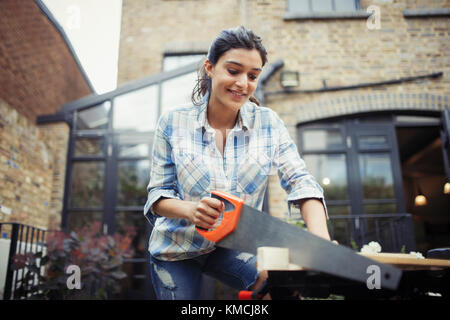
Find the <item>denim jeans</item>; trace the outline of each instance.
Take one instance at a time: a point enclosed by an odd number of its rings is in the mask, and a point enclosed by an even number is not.
[[[237,252],[233,250],[217,247],[213,252],[190,259],[175,261],[163,261],[150,256],[151,268],[151,275],[153,284],[157,298],[161,300],[194,300],[199,299],[201,286],[202,272],[216,279],[237,290],[243,290],[247,289],[256,282],[258,275],[256,267],[256,256],[250,254]]]

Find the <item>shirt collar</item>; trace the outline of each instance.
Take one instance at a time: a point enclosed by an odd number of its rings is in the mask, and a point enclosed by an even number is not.
[[[209,92],[207,92],[203,98],[202,103],[199,107],[199,110],[197,118],[196,128],[204,128],[206,129],[211,128],[207,120],[207,109],[209,97]],[[247,105],[249,102],[247,101],[240,109],[238,116],[237,122],[234,128],[238,128],[247,130],[249,129],[248,114]]]

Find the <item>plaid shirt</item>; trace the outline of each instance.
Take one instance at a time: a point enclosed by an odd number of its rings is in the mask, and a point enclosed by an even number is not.
[[[186,259],[210,252],[214,249],[214,244],[197,233],[194,225],[185,219],[171,219],[159,216],[150,207],[160,198],[173,198],[192,201],[198,201],[202,198],[210,195],[211,190],[220,190],[240,197],[248,205],[261,210],[269,175],[278,173],[283,188],[288,194],[288,206],[303,198],[320,198],[326,210],[322,188],[306,170],[304,161],[300,157],[296,146],[290,137],[284,124],[275,112],[268,108],[258,106],[251,102],[247,102],[241,107],[234,129],[228,130],[223,156],[216,147],[215,138],[215,131],[208,123],[206,114],[207,104],[178,108],[165,113],[159,118],[153,144],[152,162],[148,192],[148,199],[144,208],[144,214],[154,226],[149,243],[149,251],[155,258],[172,261]]]

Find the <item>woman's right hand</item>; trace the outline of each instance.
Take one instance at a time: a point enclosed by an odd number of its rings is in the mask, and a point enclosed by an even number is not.
[[[193,202],[188,216],[190,221],[195,225],[202,228],[207,229],[211,229],[217,221],[220,216],[221,212],[225,211],[225,206],[223,202],[217,199],[209,197],[206,197],[197,202]]]

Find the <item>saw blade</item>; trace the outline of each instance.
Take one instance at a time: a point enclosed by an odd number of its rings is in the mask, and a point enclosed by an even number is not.
[[[383,264],[360,255],[350,248],[336,244],[314,235],[307,231],[264,213],[246,205],[243,205],[236,229],[229,235],[215,244],[222,247],[249,253],[256,255],[258,247],[267,246],[289,248],[290,262],[305,268],[353,280],[367,283],[369,277],[377,277],[382,288],[396,290],[403,271],[392,266]]]

